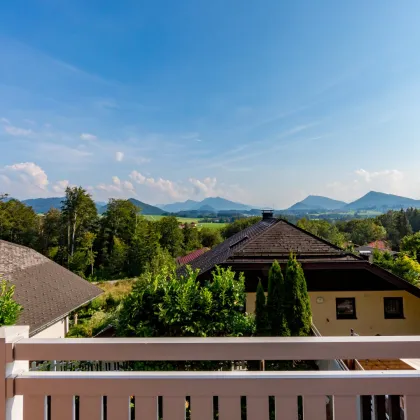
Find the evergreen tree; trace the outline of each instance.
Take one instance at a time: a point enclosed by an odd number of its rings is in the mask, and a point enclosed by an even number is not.
[[[398,231],[400,241],[403,237],[412,234],[412,229],[408,219],[407,215],[404,210],[400,210],[397,214],[395,223],[397,231]]]
[[[265,336],[269,336],[268,317],[267,311],[266,298],[262,284],[260,279],[257,287],[256,294],[255,318],[256,326],[256,335],[264,337]]]
[[[269,329],[272,336],[288,336],[289,332],[284,313],[285,284],[280,265],[277,261],[275,261],[269,271],[268,282],[267,311]]]
[[[311,326],[311,321],[312,317],[311,310],[310,301],[305,278],[301,265],[293,254],[291,254],[286,268],[285,283],[285,319],[292,336],[305,336],[309,334]]]

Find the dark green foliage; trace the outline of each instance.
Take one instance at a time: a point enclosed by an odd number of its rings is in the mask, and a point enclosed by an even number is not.
[[[287,325],[291,336],[306,336],[310,334],[312,316],[311,311],[310,301],[303,269],[293,254],[291,254],[286,268],[285,281],[285,316]]]
[[[344,222],[339,222],[336,224],[338,229],[342,232],[346,234],[347,239],[351,241],[353,244],[361,246],[370,243],[374,241],[381,240],[385,239],[387,233],[384,227],[378,222],[373,219],[357,219]]]
[[[310,220],[305,218],[300,220],[296,223],[298,227],[307,231],[329,242],[338,246],[343,246],[345,242],[346,238],[344,234],[340,232],[336,225],[329,222],[325,220]]]
[[[148,272],[134,285],[132,293],[124,300],[119,319],[119,336],[151,337],[210,336],[232,336],[251,335],[253,331],[253,318],[245,314],[243,310],[245,303],[245,288],[243,275],[236,279],[233,271],[218,268],[214,271],[212,281],[202,285],[197,280],[197,272],[189,271],[187,276],[178,279],[170,268],[164,267],[158,274],[152,275]]]
[[[418,286],[420,285],[420,264],[414,259],[402,253],[395,257],[389,252],[383,252],[375,250],[373,255],[374,259],[374,263],[400,277],[412,284]]]
[[[201,248],[202,247],[200,239],[200,237],[198,229],[194,225],[186,222],[182,231],[184,238],[183,243],[184,241],[184,247],[185,253],[188,253]]]
[[[264,337],[270,335],[270,330],[269,326],[267,309],[266,300],[264,289],[260,280],[257,287],[256,294],[255,316],[256,330],[256,335]]]
[[[22,245],[34,247],[37,241],[38,219],[39,218],[31,208],[17,200],[13,199],[12,200],[6,201],[0,200],[0,238],[9,241]]]
[[[158,221],[157,224],[160,235],[160,244],[162,248],[167,249],[172,256],[175,257],[182,255],[183,249],[183,234],[181,228],[180,230],[178,219],[174,216],[165,216]]]
[[[212,229],[205,227],[203,227],[199,232],[199,236],[201,244],[203,247],[212,248],[222,242],[222,237],[220,231],[220,229]]]
[[[15,286],[9,284],[7,281],[0,278],[0,326],[9,326],[15,324],[23,308],[14,299],[14,294]]]
[[[270,334],[273,336],[288,336],[289,332],[285,316],[285,299],[286,295],[285,290],[285,283],[280,265],[277,261],[275,261],[269,271],[268,282],[267,308],[267,312]]]
[[[403,238],[402,239],[400,245],[400,249],[412,258],[418,260],[416,261],[420,261],[420,232],[418,232],[412,235],[408,235]]]

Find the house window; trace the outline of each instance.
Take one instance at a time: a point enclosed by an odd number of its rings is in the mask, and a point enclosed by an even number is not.
[[[337,319],[356,319],[356,309],[355,298],[336,298],[336,313]]]
[[[404,318],[403,305],[403,299],[402,297],[398,297],[396,298],[384,298],[384,311],[385,319],[400,319]]]

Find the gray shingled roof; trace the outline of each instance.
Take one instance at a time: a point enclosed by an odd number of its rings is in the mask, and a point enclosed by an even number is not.
[[[251,240],[265,231],[271,226],[277,222],[277,219],[272,219],[262,220],[251,226],[239,232],[226,240],[209,251],[198,257],[189,263],[187,264],[194,269],[200,269],[200,274],[202,274],[215,266],[224,262],[235,252],[242,248],[244,246]],[[186,273],[186,267],[184,266],[177,270],[177,275],[182,275]]]
[[[101,289],[78,276],[35,251],[29,248],[0,240],[0,276],[11,282],[15,287],[15,300],[23,306],[23,311],[18,321],[18,325],[29,325],[31,336],[53,322],[60,319],[69,313],[103,293]]]

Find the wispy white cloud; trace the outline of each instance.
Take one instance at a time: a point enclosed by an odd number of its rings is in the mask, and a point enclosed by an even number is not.
[[[1,119],[0,117],[0,121],[1,123],[10,125],[10,121],[7,119],[3,117]]]
[[[170,197],[174,199],[178,199],[183,197],[187,194],[187,189],[183,186],[176,182],[169,180],[161,178],[156,179],[152,177],[147,177],[134,169],[130,174],[129,178],[138,184],[144,185],[150,188],[159,190]]]
[[[92,141],[97,140],[97,136],[89,133],[83,133],[80,135],[80,139],[87,141]]]
[[[356,199],[372,190],[380,192],[389,193],[399,195],[415,196],[418,189],[418,181],[413,177],[407,176],[407,174],[397,169],[388,169],[377,171],[371,171],[361,168],[356,170],[341,181],[335,181],[328,184],[322,193],[330,195],[333,198],[341,199],[345,201]]]
[[[119,151],[118,150],[115,154],[115,158],[117,162],[122,162],[124,158],[124,153]]]
[[[62,181],[58,181],[52,186],[52,190],[56,193],[61,194],[63,194],[67,187],[71,185],[70,184],[68,180],[60,180]]]
[[[23,136],[25,137],[30,135],[33,133],[32,130],[28,129],[21,128],[10,125],[6,125],[5,124],[4,129],[9,135],[16,136]]]

